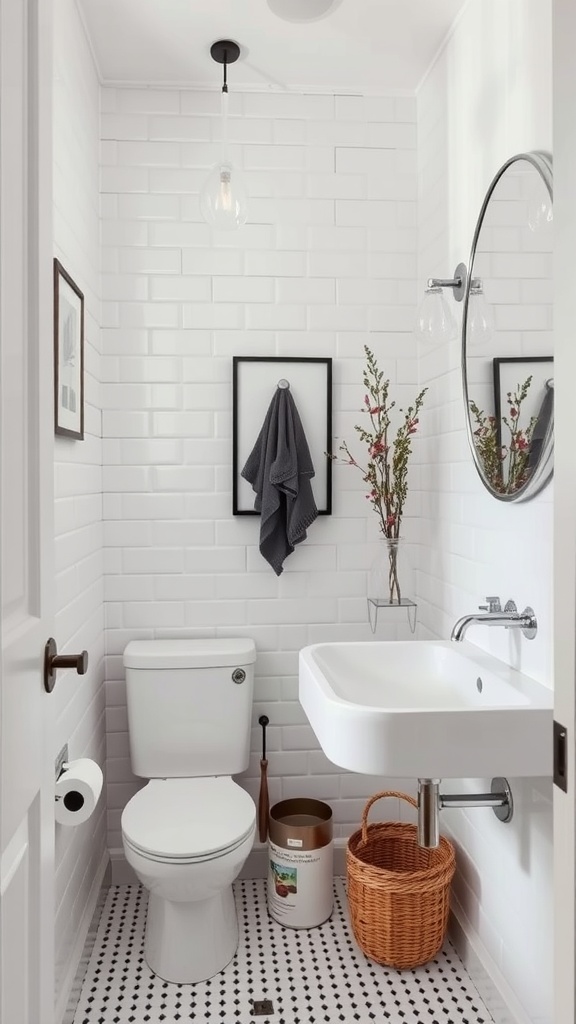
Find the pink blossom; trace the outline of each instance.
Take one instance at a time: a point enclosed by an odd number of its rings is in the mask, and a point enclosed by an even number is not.
[[[371,458],[373,458],[379,455],[384,454],[387,450],[386,446],[380,441],[377,441],[369,447],[369,454]]]

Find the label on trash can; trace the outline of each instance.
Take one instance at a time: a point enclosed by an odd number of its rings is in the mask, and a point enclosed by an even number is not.
[[[330,917],[333,907],[333,842],[317,850],[297,850],[282,848],[269,841],[268,905],[271,916],[281,924],[290,927],[300,928],[313,927],[322,923]]]

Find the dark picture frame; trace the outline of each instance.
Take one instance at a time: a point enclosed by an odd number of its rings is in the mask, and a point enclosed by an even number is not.
[[[84,439],[84,295],[56,257],[53,268],[54,288],[54,424],[55,434],[78,440]]]
[[[521,423],[524,428],[529,424],[531,417],[536,417],[536,422],[528,465],[531,476],[539,462],[543,444],[553,428],[553,405],[545,400],[547,389],[552,388],[552,404],[553,400],[554,360],[552,356],[522,356],[520,357],[497,357],[493,359],[494,398],[497,436],[497,443],[500,448],[503,443],[502,416],[508,414],[507,393],[513,392],[532,375],[532,380],[527,396],[522,405]]]
[[[554,376],[553,365],[553,356],[523,356],[521,357],[497,357],[493,359],[493,368],[495,415],[497,423],[500,427],[503,414],[507,413],[507,392],[515,390],[518,384],[522,385],[529,376],[533,377],[522,418],[524,422],[528,422],[531,416],[538,416],[545,395],[546,381]]]
[[[289,385],[304,428],[316,474],[312,481],[312,487],[319,515],[332,515],[332,461],[327,455],[332,445],[332,359],[321,357],[282,357],[236,356],[233,360],[233,415],[232,494],[233,516],[260,515],[254,508],[255,494],[248,482],[241,477],[241,472],[255,443],[276,388]]]

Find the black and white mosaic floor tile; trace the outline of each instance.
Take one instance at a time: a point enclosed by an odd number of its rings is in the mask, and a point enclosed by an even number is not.
[[[144,961],[143,948],[147,893],[138,886],[112,886],[109,892],[73,1024],[265,1024],[416,1024],[492,1024],[492,1020],[457,954],[448,943],[434,962],[415,970],[400,972],[378,966],[366,958],[357,947],[348,924],[344,879],[336,879],[334,912],[331,920],[316,929],[302,930],[285,929],[267,916],[265,880],[237,881],[235,891],[241,938],[236,956],[221,974],[194,986],[170,984],[153,975]],[[254,1004],[270,999],[274,1011],[254,1014]]]

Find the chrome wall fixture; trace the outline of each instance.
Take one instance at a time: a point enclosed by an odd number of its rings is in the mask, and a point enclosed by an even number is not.
[[[467,275],[467,269],[465,263],[459,263],[454,272],[453,278],[449,279],[433,278],[428,279],[427,289],[437,288],[439,289],[452,288],[454,299],[458,302],[463,301],[466,289]]]
[[[219,161],[213,168],[200,193],[200,207],[202,215],[207,222],[215,227],[230,230],[236,229],[246,222],[248,209],[247,196],[241,173],[234,166],[228,153],[228,94],[227,71],[228,65],[237,62],[241,52],[238,44],[230,40],[218,40],[211,46],[210,53],[213,60],[223,65],[223,73],[221,119],[221,156]]]
[[[467,270],[465,263],[459,263],[455,270],[453,278],[448,279],[438,278],[429,278],[425,292],[417,313],[417,332],[421,337],[431,341],[436,340],[452,340],[458,336],[458,324],[443,296],[443,290],[450,288],[456,301],[461,303],[466,292]]]

